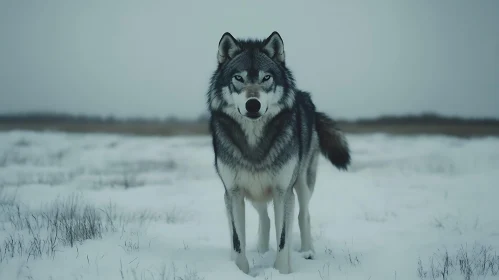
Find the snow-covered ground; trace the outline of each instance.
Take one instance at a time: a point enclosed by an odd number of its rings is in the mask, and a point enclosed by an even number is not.
[[[224,279],[381,279],[498,279],[499,249],[499,138],[487,138],[469,140],[438,136],[398,137],[383,135],[348,135],[354,161],[348,172],[338,171],[322,157],[315,192],[311,202],[312,230],[316,252],[315,260],[303,260],[298,252],[293,253],[293,274],[281,275],[272,268],[276,242],[271,238],[271,251],[261,256],[255,251],[258,223],[256,211],[247,203],[247,238],[250,275],[243,274],[229,258],[229,237],[223,201],[223,188],[214,170],[211,143],[209,137],[136,137],[112,135],[18,132],[0,132],[0,269],[0,280],[19,279],[167,279],[171,280]],[[296,210],[293,238],[295,250],[300,244]]]

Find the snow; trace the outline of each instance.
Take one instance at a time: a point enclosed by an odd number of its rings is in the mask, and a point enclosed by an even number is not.
[[[71,134],[52,132],[11,131],[0,133],[0,199],[15,196],[16,203],[32,212],[41,211],[56,200],[64,201],[71,197],[100,209],[113,209],[119,223],[117,230],[104,231],[101,238],[86,239],[72,247],[59,242],[55,254],[36,257],[21,253],[9,258],[0,250],[0,279],[169,279],[173,280],[216,279],[418,279],[418,261],[422,263],[427,279],[431,279],[431,261],[436,268],[443,260],[437,256],[447,250],[451,259],[464,250],[471,255],[476,246],[490,246],[493,259],[499,246],[499,185],[499,138],[464,139],[438,136],[392,136],[381,134],[347,135],[352,151],[353,164],[347,172],[338,171],[321,157],[315,192],[310,207],[316,256],[314,260],[304,260],[297,251],[292,256],[293,274],[282,275],[272,267],[275,254],[275,240],[271,237],[271,251],[263,255],[256,253],[258,221],[256,211],[247,203],[247,240],[250,275],[243,274],[230,259],[228,230],[223,199],[223,186],[214,171],[210,137],[141,137],[101,134]],[[4,251],[9,237],[29,238],[29,231],[10,226],[7,211],[0,213],[0,249]],[[293,249],[298,250],[300,241],[297,220],[298,207],[293,230]],[[457,263],[446,279],[464,279]],[[470,279],[499,279],[491,270],[486,276],[473,275]],[[273,221],[273,210],[269,206],[269,214]]]

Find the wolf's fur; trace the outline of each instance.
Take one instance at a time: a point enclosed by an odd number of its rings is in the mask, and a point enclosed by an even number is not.
[[[220,40],[218,51],[218,66],[212,77],[207,97],[208,108],[211,114],[210,125],[215,156],[215,168],[225,188],[225,201],[228,219],[232,257],[243,272],[249,273],[249,265],[246,255],[245,198],[249,200],[258,212],[260,222],[257,249],[263,253],[269,249],[270,220],[267,210],[268,202],[273,201],[274,206],[277,249],[277,254],[274,267],[282,273],[291,273],[290,253],[295,197],[296,192],[299,205],[298,221],[301,237],[301,251],[306,258],[313,258],[314,250],[312,242],[308,205],[315,186],[319,153],[323,154],[338,169],[345,170],[350,162],[350,153],[347,141],[332,119],[325,114],[317,111],[309,93],[300,90],[296,87],[292,73],[286,66],[283,40],[278,33],[274,32],[264,40],[237,40],[227,31]]]

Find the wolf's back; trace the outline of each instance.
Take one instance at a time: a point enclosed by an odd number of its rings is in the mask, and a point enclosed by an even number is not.
[[[351,160],[350,152],[348,144],[343,134],[343,132],[338,129],[336,122],[324,113],[320,112],[315,112],[316,125],[316,129],[318,133],[319,143],[320,149],[322,154],[336,167],[341,170],[346,170]]]

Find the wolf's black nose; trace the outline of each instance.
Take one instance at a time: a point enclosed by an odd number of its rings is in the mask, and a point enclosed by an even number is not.
[[[254,99],[248,99],[245,105],[246,109],[249,113],[258,113],[261,107],[261,103],[256,99],[252,98]]]

